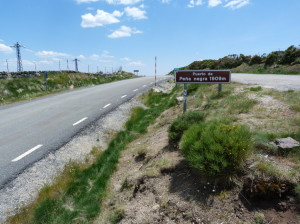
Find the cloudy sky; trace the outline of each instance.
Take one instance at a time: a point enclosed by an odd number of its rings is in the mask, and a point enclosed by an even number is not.
[[[109,71],[114,70],[122,66],[124,70],[131,71],[138,69],[142,75],[154,75],[154,59],[157,55],[158,74],[162,75],[177,67],[184,66],[196,60],[209,59],[215,59],[232,53],[257,54],[262,54],[300,44],[300,0],[294,0],[131,0],[2,0],[0,10],[0,72],[7,69],[6,59],[11,72],[16,69],[15,49],[9,47],[17,42],[25,46],[22,50],[22,56],[24,70],[34,70],[36,65],[37,70],[49,70],[70,69],[74,69],[74,59],[79,58],[79,70],[84,72]]]

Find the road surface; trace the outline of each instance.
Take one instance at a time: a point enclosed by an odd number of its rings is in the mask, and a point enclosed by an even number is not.
[[[14,178],[27,167],[42,158],[50,152],[56,150],[68,142],[74,136],[90,123],[98,119],[115,108],[133,97],[139,93],[144,92],[154,85],[154,77],[144,77],[133,79],[120,81],[81,89],[46,97],[31,101],[10,106],[0,107],[0,189],[10,180]],[[163,77],[159,77],[158,80],[163,80]]]

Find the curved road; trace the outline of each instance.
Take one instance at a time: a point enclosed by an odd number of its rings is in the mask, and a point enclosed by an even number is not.
[[[154,85],[154,77],[143,77],[134,79],[120,81],[76,90],[60,94],[49,96],[35,100],[10,106],[2,107],[0,109],[0,189],[7,182],[15,177],[27,167],[31,164],[39,160],[51,151],[58,149],[65,144],[77,133],[90,123],[98,119],[121,104],[125,102],[139,93],[144,92]],[[158,80],[163,80],[163,77],[159,77]]]

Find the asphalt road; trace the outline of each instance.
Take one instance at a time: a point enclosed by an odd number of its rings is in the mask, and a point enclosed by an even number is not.
[[[41,159],[51,151],[56,150],[68,142],[74,136],[90,123],[96,120],[139,93],[144,92],[154,85],[154,77],[143,77],[141,78],[131,79],[80,89],[60,94],[49,96],[35,100],[10,106],[0,107],[0,188],[4,186],[8,181],[14,178],[27,167],[31,164]],[[162,81],[164,77],[157,78]]]
[[[268,88],[272,88],[285,91],[290,90],[300,90],[300,75],[283,75],[263,74],[265,75],[257,74],[247,74],[233,73],[232,76],[232,81],[247,84],[257,84],[263,87]]]

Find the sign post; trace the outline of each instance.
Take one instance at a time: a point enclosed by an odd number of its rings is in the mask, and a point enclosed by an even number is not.
[[[187,102],[187,84],[218,84],[218,92],[222,92],[222,84],[229,84],[231,81],[231,71],[229,70],[178,70],[174,69],[175,79],[176,85],[179,84],[184,84],[184,98],[183,111],[186,112]]]

